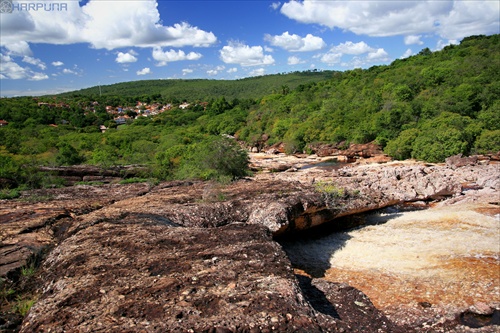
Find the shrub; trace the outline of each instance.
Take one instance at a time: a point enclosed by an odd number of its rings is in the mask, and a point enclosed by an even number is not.
[[[500,151],[500,130],[487,131],[486,129],[478,138],[475,143],[475,148],[477,153],[482,154],[491,153],[495,153]]]
[[[343,188],[338,187],[338,186],[331,182],[322,181],[318,181],[314,186],[315,190],[321,194],[325,202],[329,208],[334,209],[339,207],[337,201],[340,199],[345,199],[348,195],[347,191]]]
[[[248,164],[249,162],[248,153],[244,150],[232,139],[224,137],[212,137],[202,142],[189,146],[183,155],[179,169],[177,173],[178,178],[191,178],[209,180],[207,179],[224,180],[228,178],[234,180],[248,175]]]
[[[414,128],[402,131],[396,139],[389,141],[384,149],[385,153],[397,160],[404,160],[410,158],[412,153],[413,147],[413,143],[419,134],[419,130]]]
[[[78,152],[74,147],[67,143],[63,143],[59,145],[59,149],[57,154],[56,157],[56,163],[59,165],[74,165],[79,164],[84,161],[83,160],[83,159]]]

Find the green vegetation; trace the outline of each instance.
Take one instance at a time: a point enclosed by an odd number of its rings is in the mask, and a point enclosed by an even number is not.
[[[36,303],[37,299],[37,298],[33,297],[29,298],[25,298],[19,295],[16,298],[16,302],[13,307],[12,311],[18,313],[23,317],[25,317],[32,306]]]
[[[387,153],[397,159],[414,158],[437,163],[454,154],[495,153],[500,151],[500,84],[498,80],[500,68],[500,35],[467,37],[458,45],[451,45],[436,53],[426,49],[409,58],[395,60],[392,64],[342,72],[314,71],[264,76],[234,81],[196,80],[154,80],[123,83],[101,87],[102,97],[97,87],[55,96],[7,98],[0,99],[0,118],[9,124],[0,128],[0,188],[2,197],[17,197],[16,188],[36,188],[61,185],[58,178],[38,172],[39,165],[56,166],[60,165],[91,164],[107,168],[118,165],[141,164],[147,170],[138,178],[171,179],[206,179],[226,181],[248,175],[246,147],[261,147],[282,142],[288,154],[305,151],[310,152],[317,143],[365,143],[374,141],[382,146]],[[146,116],[134,119],[139,114]]]
[[[34,262],[31,262],[25,266],[21,267],[21,274],[22,276],[27,278],[31,277],[35,274],[36,270],[36,267]]]
[[[138,100],[148,103],[158,100],[173,103],[179,103],[183,101],[208,101],[219,96],[225,96],[227,100],[242,99],[257,99],[274,92],[287,92],[302,84],[306,84],[325,80],[330,78],[333,71],[309,71],[278,74],[247,78],[238,80],[217,80],[199,79],[185,80],[181,79],[169,80],[146,80],[120,83],[83,89],[78,91],[61,94],[62,97],[83,96],[97,96],[101,94],[107,96],[112,96],[113,100],[108,105],[125,105],[124,100],[128,100],[134,103]]]
[[[359,196],[359,192],[357,191],[353,192],[349,192],[344,188],[339,187],[332,182],[319,181],[314,184],[315,191],[316,191],[322,195],[325,202],[329,208],[336,209],[340,208],[339,204],[339,200],[345,199],[352,198]]]

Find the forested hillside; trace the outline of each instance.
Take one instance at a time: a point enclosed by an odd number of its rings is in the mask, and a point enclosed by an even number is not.
[[[310,151],[312,145],[319,143],[362,143],[374,141],[382,145],[387,153],[397,159],[414,158],[431,162],[440,162],[450,155],[498,152],[500,147],[500,54],[499,35],[466,37],[459,45],[451,45],[436,53],[424,48],[418,55],[394,61],[391,65],[339,72],[317,72],[295,73],[234,81],[187,80],[179,81],[143,81],[118,84],[104,87],[102,97],[95,88],[51,97],[4,98],[0,100],[0,120],[4,121],[0,131],[0,178],[15,179],[13,187],[21,183],[42,186],[43,180],[36,173],[19,170],[19,165],[25,165],[24,170],[40,165],[96,164],[106,167],[119,164],[142,164],[150,166],[149,176],[163,179],[174,178],[201,178],[240,177],[246,161],[246,154],[240,153],[234,141],[226,139],[222,134],[231,135],[250,146],[283,142],[287,153]],[[100,126],[106,126],[105,133],[101,133]],[[318,74],[327,76],[318,81]]]
[[[223,96],[229,100],[237,99],[259,98],[265,95],[285,89],[295,89],[298,85],[321,81],[331,78],[333,71],[323,71],[311,70],[311,71],[269,75],[236,80],[180,79],[148,80],[119,83],[110,85],[98,86],[62,94],[59,96],[70,97],[84,96],[88,97],[101,95],[108,96],[114,96],[124,99],[123,104],[130,98],[139,99],[154,95],[161,95],[164,101],[168,102],[189,101],[201,101],[208,100],[215,97]]]

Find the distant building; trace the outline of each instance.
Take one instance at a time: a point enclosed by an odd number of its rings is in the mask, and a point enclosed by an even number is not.
[[[180,103],[179,108],[184,109],[185,109],[190,106],[190,104],[185,102],[181,104]]]
[[[4,120],[0,120],[0,127],[7,126],[8,124],[8,122]]]

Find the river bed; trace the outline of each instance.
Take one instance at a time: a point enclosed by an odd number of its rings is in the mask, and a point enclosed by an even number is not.
[[[363,215],[365,226],[346,231],[317,236],[282,243],[298,273],[323,278],[331,282],[346,283],[359,289],[369,296],[372,302],[390,318],[399,324],[420,325],[427,320],[453,320],[458,314],[471,308],[480,310],[500,304],[500,218],[498,204],[476,203],[437,207],[415,211],[388,211]],[[417,317],[420,322],[413,322]]]

